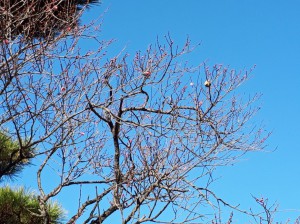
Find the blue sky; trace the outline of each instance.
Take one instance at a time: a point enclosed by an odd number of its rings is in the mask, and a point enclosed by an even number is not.
[[[103,4],[90,10],[90,17],[108,8],[108,12],[104,15],[103,34],[105,38],[116,38],[116,47],[126,47],[128,51],[144,49],[150,44],[155,42],[157,36],[162,38],[168,31],[177,43],[182,43],[188,34],[193,43],[202,43],[191,55],[189,59],[191,63],[197,64],[206,59],[210,64],[221,63],[239,69],[248,69],[256,63],[256,68],[252,74],[252,78],[242,87],[242,91],[251,94],[258,92],[263,94],[260,102],[262,109],[255,119],[263,122],[268,130],[272,131],[272,135],[268,141],[268,146],[265,151],[247,154],[234,166],[220,168],[216,174],[221,178],[216,183],[215,188],[223,197],[229,201],[242,204],[245,209],[253,205],[251,194],[261,197],[267,197],[271,201],[277,201],[280,205],[279,210],[285,210],[277,214],[278,219],[283,220],[290,218],[294,221],[300,214],[300,193],[299,189],[300,181],[300,147],[298,142],[300,135],[299,129],[300,120],[299,116],[300,108],[300,76],[299,72],[300,60],[300,1],[240,0],[213,0],[209,1],[195,0],[184,1],[174,0],[154,0],[150,1],[132,0],[127,1],[103,0]],[[292,211],[288,209],[295,209],[298,211]]]
[[[212,0],[208,1],[196,0],[181,1],[177,0],[154,0],[150,1],[132,0],[125,1],[109,0],[103,0],[102,4],[92,8],[83,16],[82,23],[85,23],[101,15],[106,9],[102,30],[103,39],[117,39],[113,47],[117,52],[125,47],[130,52],[146,49],[151,43],[155,43],[157,37],[161,38],[169,32],[177,44],[182,44],[188,35],[194,44],[201,43],[199,47],[189,56],[190,63],[196,65],[206,60],[211,65],[219,63],[238,69],[248,69],[256,65],[251,78],[247,83],[243,85],[241,90],[247,94],[263,93],[260,103],[262,108],[255,118],[257,122],[262,121],[268,130],[273,133],[268,142],[268,146],[265,151],[246,154],[233,166],[219,168],[215,176],[220,178],[213,187],[219,195],[229,202],[239,204],[246,209],[254,205],[251,195],[269,198],[270,202],[277,201],[280,205],[279,210],[284,210],[277,215],[279,220],[296,219],[300,214],[300,162],[300,147],[298,141],[300,134],[298,127],[300,123],[299,113],[300,109],[300,76],[299,72],[300,60],[300,2],[295,0],[291,1],[249,0]],[[29,171],[25,170],[23,176],[28,175]]]

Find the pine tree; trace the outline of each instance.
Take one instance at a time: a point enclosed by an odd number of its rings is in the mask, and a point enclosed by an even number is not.
[[[56,35],[62,32],[67,32],[75,28],[79,24],[78,20],[82,8],[86,7],[90,4],[94,4],[98,2],[98,0],[67,0],[63,1],[59,0],[25,0],[21,1],[17,0],[2,0],[0,3],[0,39],[6,42],[10,39],[15,39],[18,35],[27,40],[31,40],[37,38],[52,38]]]
[[[24,140],[24,144],[20,145],[18,141],[15,141],[10,138],[7,134],[3,133],[0,132],[0,182],[3,177],[6,177],[11,178],[17,175],[23,168],[26,164],[29,164],[30,160],[34,155],[34,149],[30,148],[31,147],[26,147],[26,143]]]
[[[23,190],[25,188],[12,189],[7,186],[0,189],[0,219],[2,224],[11,224],[15,223],[24,224],[40,224],[44,223],[42,217],[40,213],[39,204],[38,198],[31,192]],[[48,223],[55,224],[62,223],[64,215],[63,209],[56,203],[51,202],[46,205],[48,213],[49,221]]]

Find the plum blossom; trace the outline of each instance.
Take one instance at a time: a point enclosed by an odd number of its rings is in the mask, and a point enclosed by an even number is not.
[[[151,72],[150,71],[146,71],[142,73],[146,78],[149,78],[151,74]]]

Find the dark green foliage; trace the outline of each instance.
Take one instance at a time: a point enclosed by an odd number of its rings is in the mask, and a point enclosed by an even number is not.
[[[0,0],[0,40],[3,41],[9,39],[13,39],[21,35],[25,41],[37,38],[44,38],[42,39],[52,38],[56,35],[62,32],[68,32],[78,25],[78,12],[85,6],[99,2],[98,0],[32,0]]]
[[[22,170],[25,165],[29,163],[29,159],[33,157],[34,155],[34,150],[30,148],[26,147],[20,147],[19,143],[17,141],[13,141],[9,136],[3,133],[0,133],[0,181],[3,176],[7,177],[11,177],[10,178],[16,175]]]
[[[12,190],[12,189],[8,187],[0,188],[0,216],[1,224],[44,224],[43,220],[40,214],[39,206],[39,202],[37,198],[33,193],[27,192],[22,188]],[[48,216],[50,220],[49,224],[50,223],[55,224],[62,223],[62,218],[63,220],[64,213],[62,209],[59,204],[53,203],[49,203],[47,206]]]

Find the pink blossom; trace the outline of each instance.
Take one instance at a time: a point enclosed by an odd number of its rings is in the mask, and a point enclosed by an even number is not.
[[[149,78],[151,74],[151,72],[150,71],[146,71],[142,73],[146,78]]]
[[[259,203],[263,204],[264,202],[264,198],[258,199],[257,197],[256,201]]]

